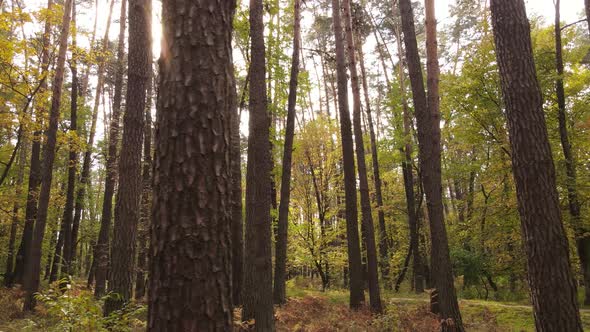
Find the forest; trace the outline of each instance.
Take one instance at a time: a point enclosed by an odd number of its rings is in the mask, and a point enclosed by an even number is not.
[[[0,331],[456,331],[503,331],[578,332],[590,327],[590,0],[21,0],[0,0]]]

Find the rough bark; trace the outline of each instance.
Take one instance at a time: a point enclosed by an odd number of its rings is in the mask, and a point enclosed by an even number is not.
[[[33,309],[35,305],[34,295],[39,289],[42,246],[46,225],[52,179],[53,164],[55,159],[55,152],[59,117],[60,113],[61,96],[65,62],[71,15],[72,0],[66,0],[64,7],[64,11],[61,30],[59,36],[59,48],[57,61],[55,69],[55,74],[52,86],[52,93],[51,106],[49,114],[49,125],[46,131],[46,140],[43,150],[43,161],[41,169],[41,174],[42,182],[39,197],[37,216],[30,249],[25,269],[24,282],[24,288],[26,292],[23,310],[28,311]]]
[[[109,297],[105,303],[105,314],[121,309],[132,297],[135,268],[136,240],[137,226],[140,215],[140,204],[142,189],[142,148],[144,129],[146,94],[151,64],[150,53],[144,50],[151,48],[151,26],[152,0],[129,0],[128,71],[126,101],[126,109],[123,119],[123,134],[118,168],[119,184],[115,207],[115,217],[109,275],[109,291],[119,295],[117,298]]]
[[[361,202],[362,224],[365,234],[364,240],[366,248],[367,264],[367,277],[371,311],[378,313],[382,312],[382,308],[378,276],[378,265],[375,241],[373,220],[371,206],[363,137],[363,130],[361,122],[361,108],[360,85],[356,59],[356,47],[353,34],[350,0],[343,0],[343,11],[345,24],[348,60],[353,97],[353,126],[355,143],[356,157],[358,164],[359,187]]]
[[[524,246],[527,257],[528,277],[536,327],[536,331],[582,331],[578,305],[576,287],[570,265],[568,242],[562,222],[556,185],[555,170],[543,110],[543,103],[539,85],[537,80],[530,36],[530,28],[523,0],[491,0],[492,22],[503,97],[505,105],[511,149],[512,168],[515,181]]]
[[[234,306],[242,305],[242,296],[244,253],[243,213],[242,194],[241,144],[240,127],[240,117],[241,111],[244,107],[246,90],[249,79],[247,78],[243,91],[242,98],[239,106],[234,104],[231,111],[230,148],[231,186],[231,226],[232,248],[232,298]]]
[[[425,92],[414,24],[414,18],[410,0],[400,0],[399,5],[401,13],[407,64],[409,71],[417,123],[421,177],[425,192],[429,219],[432,248],[431,261],[431,268],[435,286],[439,295],[440,316],[447,322],[442,326],[443,330],[451,330],[464,331],[455,292],[443,211],[442,196],[441,166],[440,125],[440,113],[438,107],[438,64],[436,38],[436,22],[434,16],[434,4],[430,1],[426,1],[427,53],[428,101]]]
[[[231,47],[233,13],[235,8],[235,1],[206,0],[192,3],[191,8],[184,1],[165,1],[163,8],[164,41],[160,63],[160,71],[154,176],[154,203],[151,231],[150,281],[148,315],[148,331],[230,331],[232,326],[231,275],[231,193],[229,120],[235,92]],[[267,151],[267,139],[262,150]]]
[[[361,253],[358,230],[358,218],[356,184],[355,168],[352,131],[349,110],[345,50],[341,18],[340,14],[341,10],[339,0],[332,0],[332,8],[333,26],[335,37],[337,72],[337,82],[338,106],[342,144],[344,178],[345,200],[345,206],[348,264],[350,297],[349,300],[351,308],[356,309],[360,308],[364,301]]]
[[[27,198],[25,210],[25,223],[20,244],[15,263],[14,281],[22,285],[23,281],[25,268],[29,256],[31,243],[33,236],[33,231],[37,214],[37,209],[39,189],[41,182],[41,163],[40,159],[42,135],[41,130],[36,130],[33,135],[31,152]],[[42,39],[42,52],[41,61],[42,79],[39,92],[42,93],[47,90],[47,80],[49,64],[49,54],[51,26],[49,18],[45,23],[44,31]],[[40,106],[35,113],[37,123],[43,123],[43,114],[47,111]],[[48,0],[47,8],[49,12],[53,4],[53,0]]]
[[[248,153],[246,184],[246,232],[244,266],[243,304],[242,319],[247,320],[254,318],[257,330],[264,331],[274,331],[274,323],[272,289],[271,232],[271,159],[269,147],[270,125],[270,120],[267,108],[267,95],[265,81],[266,73],[263,16],[263,5],[262,0],[250,0],[250,26],[251,44],[249,124]]]
[[[566,99],[563,80],[564,70],[560,21],[560,0],[555,0],[555,41],[557,78],[555,83],[558,108],[558,118],[560,139],[565,161],[567,178],[566,180],[568,207],[571,220],[575,233],[577,250],[580,261],[580,266],[584,280],[585,295],[584,300],[585,305],[590,305],[590,236],[588,236],[581,219],[580,204],[577,191],[577,179],[575,162],[568,133],[566,110]]]
[[[117,178],[118,156],[118,148],[120,128],[121,107],[123,84],[123,76],[125,69],[125,35],[127,11],[127,0],[121,0],[120,26],[117,53],[117,58],[113,104],[109,129],[108,142],[108,152],[106,160],[106,173],[100,226],[97,244],[94,249],[94,257],[96,264],[94,272],[96,281],[95,295],[98,297],[104,295],[109,253],[109,238],[112,216],[112,204]]]
[[[138,226],[137,244],[138,248],[137,263],[135,286],[135,299],[141,299],[145,296],[146,290],[146,280],[148,264],[147,258],[149,249],[149,230],[152,201],[151,171],[152,167],[152,118],[151,114],[153,86],[152,55],[150,51],[149,59],[150,63],[148,85],[147,89],[144,126],[143,157],[142,182],[142,188],[139,225]]]
[[[300,33],[300,21],[301,17],[300,10],[301,0],[294,0],[294,20],[293,51],[291,67],[287,113],[287,120],[285,134],[285,139],[282,163],[282,171],[278,227],[278,236],[276,246],[275,271],[274,280],[274,291],[273,295],[275,304],[284,304],[286,301],[286,273],[287,251],[289,209],[291,186],[292,157],[295,125],[295,110],[297,98],[298,75],[299,71]]]

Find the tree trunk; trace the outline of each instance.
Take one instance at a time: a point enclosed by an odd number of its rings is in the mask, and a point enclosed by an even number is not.
[[[530,36],[530,29],[523,0],[491,0],[492,20],[497,59],[507,119],[512,152],[512,166],[516,188],[524,245],[527,256],[528,277],[537,331],[582,331],[578,305],[576,287],[570,265],[568,241],[561,220],[560,209],[556,187],[555,172],[544,115],[542,97],[536,75]]]
[[[402,104],[403,116],[403,123],[404,145],[402,149],[403,155],[402,170],[406,200],[406,204],[410,234],[410,243],[412,254],[412,259],[413,279],[412,283],[415,292],[419,294],[424,292],[424,273],[422,268],[423,264],[419,244],[420,218],[416,206],[416,197],[414,189],[414,179],[412,149],[412,131],[411,133],[412,122],[411,115],[409,110],[406,96],[405,77],[403,69],[403,55],[401,31],[396,29],[396,36],[398,57],[401,59],[398,65],[398,77]]]
[[[230,112],[235,105],[235,85],[231,50],[232,24],[235,2],[207,0],[192,3],[192,9],[178,10],[186,4],[181,1],[167,1],[163,3],[164,46],[161,57],[154,176],[154,195],[151,234],[150,284],[148,314],[148,331],[229,331],[232,327],[231,272],[231,189],[229,133]],[[260,150],[268,152],[268,139],[262,141]],[[183,56],[172,55],[178,50]]]
[[[245,94],[249,78],[246,78],[246,82],[242,94],[242,98],[240,105],[234,104],[232,107],[230,117],[230,153],[231,181],[231,226],[232,248],[232,293],[233,305],[237,306],[242,304],[242,295],[244,256],[243,210],[242,197],[242,180],[241,157],[240,114],[245,102]]]
[[[374,227],[370,199],[363,138],[363,131],[361,121],[361,103],[359,78],[356,65],[356,47],[354,41],[350,3],[350,0],[343,0],[343,10],[346,33],[346,39],[348,51],[349,67],[353,97],[353,126],[357,160],[358,165],[359,188],[361,201],[362,221],[362,228],[365,232],[364,242],[366,247],[367,265],[367,277],[369,292],[371,311],[378,313],[382,312],[382,308],[378,276],[378,266],[376,249],[374,231]]]
[[[555,0],[555,39],[557,76],[556,81],[556,91],[558,107],[558,116],[560,139],[565,161],[567,178],[566,181],[568,204],[569,211],[576,238],[576,245],[584,281],[585,294],[584,301],[584,305],[590,305],[590,238],[584,228],[580,212],[580,204],[577,192],[577,180],[575,162],[569,139],[566,116],[566,101],[563,78],[564,70],[561,35],[560,20],[560,0]]]
[[[99,59],[97,74],[97,83],[96,92],[92,114],[91,125],[88,137],[87,145],[83,160],[79,186],[76,195],[74,218],[72,227],[71,244],[71,257],[75,257],[77,246],[77,239],[83,210],[87,187],[90,183],[91,161],[96,129],[99,104],[104,82],[104,77],[105,63],[104,59]],[[110,29],[112,12],[114,5],[114,0],[111,0],[105,33],[102,43],[102,51],[106,52],[108,45],[108,38]],[[95,296],[99,297],[104,294],[105,284],[103,280],[97,277],[95,292]],[[101,230],[99,233],[99,243],[101,240]],[[95,250],[101,246],[97,243]],[[108,240],[108,232],[107,234],[107,242]],[[94,257],[97,257],[96,252]]]
[[[36,130],[33,135],[31,153],[27,198],[25,210],[25,223],[20,244],[15,263],[14,280],[16,283],[23,284],[24,280],[25,268],[28,265],[27,261],[29,257],[31,244],[33,236],[33,231],[37,214],[37,210],[39,190],[41,183],[41,163],[40,158],[42,135],[41,130]],[[51,24],[49,18],[45,23],[44,31],[42,39],[42,54],[41,61],[42,79],[39,92],[41,94],[47,90],[47,80],[49,64],[50,59],[49,55]],[[36,121],[42,123],[43,114],[47,111],[39,107],[36,113]],[[47,10],[51,11],[53,0],[48,0]]]
[[[153,87],[152,56],[151,51],[148,57],[150,60],[148,84],[147,91],[145,112],[143,152],[142,189],[140,210],[141,212],[138,228],[138,256],[137,269],[135,284],[135,299],[142,299],[146,293],[146,284],[147,268],[148,264],[147,257],[149,253],[149,236],[150,216],[152,204],[152,188],[151,184],[152,154],[152,118],[151,114]]]
[[[352,130],[349,112],[347,78],[344,39],[340,14],[341,10],[339,0],[332,0],[333,27],[335,36],[337,71],[337,78],[338,108],[340,116],[340,127],[342,143],[345,197],[347,245],[350,298],[350,307],[354,309],[359,309],[364,302],[361,253],[358,230],[358,218],[355,167],[353,145]]]
[[[66,201],[63,218],[65,226],[63,254],[65,265],[65,270],[61,271],[70,275],[73,271],[71,267],[72,260],[75,253],[72,252],[72,228],[74,208],[74,199],[76,178],[78,159],[78,155],[75,142],[70,140],[69,145],[68,178]],[[77,67],[77,41],[76,18],[76,5],[74,0],[72,6],[72,23],[75,27],[72,31],[72,57],[70,61],[70,67],[72,76],[72,80],[70,100],[70,130],[73,137],[78,138],[77,134],[78,86],[79,85]]]
[[[15,200],[12,212],[12,219],[10,227],[9,238],[6,262],[6,267],[4,277],[4,285],[7,287],[12,287],[14,280],[14,274],[13,274],[16,238],[19,221],[19,213],[21,206],[21,202],[22,188],[24,180],[24,174],[26,163],[27,147],[28,143],[24,141],[20,149],[17,164],[18,169],[17,172],[15,184]]]
[[[422,72],[416,39],[413,11],[410,0],[400,0],[399,4],[402,20],[402,25],[406,54],[412,89],[417,125],[421,176],[427,201],[432,247],[431,268],[435,286],[439,295],[440,316],[448,323],[442,325],[442,330],[451,330],[464,331],[453,282],[453,277],[444,218],[442,199],[440,129],[440,113],[438,107],[438,65],[436,35],[436,22],[434,16],[434,5],[432,0],[427,0],[425,4],[426,11],[427,47],[428,101],[425,93]]]
[[[118,151],[121,111],[122,92],[123,84],[123,74],[125,70],[125,36],[127,9],[126,6],[127,0],[121,0],[120,27],[117,54],[117,61],[115,77],[115,89],[113,101],[113,107],[109,129],[108,148],[108,153],[106,163],[106,173],[100,226],[97,244],[95,247],[94,258],[96,263],[94,272],[96,280],[95,295],[98,298],[104,295],[109,255],[109,238],[112,216],[112,204],[117,178],[118,156]]]
[[[295,112],[297,97],[298,76],[299,70],[300,34],[300,10],[301,0],[294,0],[294,21],[293,50],[290,79],[287,113],[287,121],[285,133],[285,139],[282,163],[282,171],[279,214],[278,225],[278,237],[276,245],[275,271],[274,280],[274,291],[273,295],[275,304],[284,304],[286,301],[286,271],[289,209],[291,186],[290,187],[291,178],[292,158],[295,123]]]
[[[55,152],[60,109],[62,86],[64,75],[64,69],[70,23],[72,0],[66,0],[65,4],[61,30],[59,37],[59,49],[55,72],[54,80],[52,86],[52,95],[51,106],[49,116],[49,126],[46,132],[46,142],[43,148],[43,162],[41,170],[42,183],[39,198],[39,202],[36,221],[30,251],[25,269],[24,288],[26,292],[23,310],[28,311],[33,309],[35,305],[34,295],[39,289],[42,247],[48,211],[52,178],[53,165],[55,158]]]
[[[250,0],[250,26],[251,44],[249,128],[246,194],[246,230],[243,303],[242,320],[255,319],[256,330],[263,331],[275,331],[274,323],[272,289],[271,230],[271,218],[270,214],[271,196],[271,158],[268,146],[270,121],[267,108],[267,95],[265,81],[265,54],[263,16],[263,5],[262,0]]]
[[[118,167],[119,183],[118,194],[116,199],[111,261],[111,267],[109,271],[109,291],[118,294],[118,298],[110,297],[105,301],[105,314],[121,309],[132,297],[135,268],[136,237],[142,189],[142,148],[144,129],[146,94],[151,65],[150,52],[144,51],[151,48],[151,26],[152,0],[129,0],[128,80],[126,100],[126,109],[123,119],[123,132],[120,158]]]
[[[373,177],[375,189],[375,195],[378,213],[379,237],[379,250],[381,273],[383,281],[386,285],[389,284],[389,243],[385,221],[385,217],[383,209],[383,204],[382,185],[379,165],[377,143],[372,115],[369,95],[368,91],[367,74],[365,67],[363,51],[362,50],[362,43],[358,42],[358,50],[359,60],[361,71],[362,82],[367,119],[369,130],[372,161]]]

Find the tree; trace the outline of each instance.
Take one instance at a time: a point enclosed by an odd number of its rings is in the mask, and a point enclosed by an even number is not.
[[[401,14],[407,62],[412,90],[417,125],[421,176],[424,188],[430,225],[430,233],[432,246],[431,253],[431,271],[438,294],[438,305],[441,317],[446,320],[448,324],[443,324],[443,329],[452,329],[453,325],[456,330],[463,331],[462,322],[455,291],[446,230],[444,222],[442,195],[441,170],[440,121],[440,113],[438,107],[438,63],[436,45],[436,22],[434,16],[434,4],[430,1],[426,2],[427,47],[428,101],[425,93],[419,54],[417,46],[412,7],[410,0],[399,0],[399,6]]]
[[[165,1],[163,9],[164,43],[161,57],[154,176],[154,190],[151,235],[152,245],[150,261],[150,285],[148,313],[148,331],[187,331],[232,330],[231,275],[231,213],[229,147],[229,116],[235,103],[233,99],[235,86],[231,51],[232,25],[235,1],[209,1],[192,2],[192,9],[185,8],[185,14],[177,10],[186,4],[180,1]],[[267,139],[261,150],[267,150]],[[184,56],[175,56],[177,50]]]
[[[108,151],[106,163],[106,170],[102,210],[98,238],[94,253],[95,267],[94,273],[96,282],[95,293],[96,298],[104,295],[109,254],[109,235],[111,231],[112,209],[112,204],[117,178],[118,159],[119,129],[121,114],[121,108],[123,84],[123,76],[125,69],[125,34],[127,14],[127,0],[122,0],[121,3],[120,25],[116,64],[115,81],[115,87],[109,133]]]
[[[49,125],[46,131],[46,140],[43,150],[43,160],[41,170],[41,185],[36,222],[24,276],[24,287],[26,294],[23,309],[28,312],[33,309],[35,305],[34,295],[39,289],[42,247],[47,217],[52,179],[53,164],[55,159],[55,151],[56,145],[58,124],[60,112],[62,85],[64,76],[65,61],[71,16],[72,6],[72,0],[66,0],[65,4],[61,29],[59,36],[59,48],[52,90],[51,106],[49,116]]]
[[[267,93],[265,81],[266,76],[263,13],[263,5],[262,0],[250,0],[250,24],[251,50],[250,79],[248,156],[246,182],[246,231],[244,265],[243,305],[242,320],[254,319],[258,331],[274,331],[274,321],[272,291],[271,227],[271,159],[269,146],[270,130],[270,120],[267,107]]]
[[[29,179],[25,212],[25,222],[20,243],[15,262],[14,281],[22,284],[24,280],[25,269],[28,264],[34,228],[37,212],[39,190],[41,183],[41,163],[40,156],[41,152],[42,134],[41,130],[36,130],[33,134],[29,172]],[[51,20],[47,18],[45,24],[42,40],[41,73],[42,76],[40,86],[41,93],[47,89],[48,72],[50,57],[49,53],[51,28]],[[47,111],[41,106],[37,109],[36,114],[37,122],[42,123],[43,114]],[[47,8],[49,12],[53,5],[53,0],[48,0]],[[42,105],[45,103],[38,103]]]
[[[278,228],[278,236],[276,246],[276,253],[274,283],[274,290],[273,295],[275,304],[284,304],[286,301],[286,287],[285,283],[286,273],[289,209],[291,189],[290,183],[291,181],[292,157],[295,125],[295,110],[297,99],[297,91],[299,68],[299,57],[301,37],[300,34],[300,22],[301,18],[300,9],[301,4],[299,0],[294,0],[294,21],[293,50],[291,70],[287,111],[287,121],[285,133],[285,139],[282,163],[282,168]]]
[[[554,29],[555,33],[556,69],[557,73],[555,85],[557,100],[558,112],[559,132],[561,144],[565,161],[567,179],[566,181],[568,205],[569,213],[571,217],[571,223],[574,227],[576,245],[583,277],[585,291],[584,304],[590,304],[590,236],[587,235],[582,223],[580,209],[580,204],[577,191],[577,177],[574,157],[572,154],[572,149],[568,133],[568,128],[566,118],[566,100],[563,77],[564,73],[564,68],[562,50],[562,43],[560,19],[560,0],[555,0],[555,22]]]
[[[333,26],[335,38],[337,71],[338,108],[340,117],[340,128],[341,132],[344,178],[346,221],[346,225],[348,262],[350,296],[349,300],[351,308],[358,309],[364,301],[361,255],[358,231],[356,184],[352,132],[349,111],[345,52],[344,47],[344,39],[340,14],[341,10],[339,0],[332,0],[332,4]]]
[[[543,103],[537,78],[533,58],[529,24],[527,19],[524,1],[520,0],[503,1],[491,0],[492,21],[497,58],[509,132],[511,150],[512,168],[515,180],[522,235],[527,256],[528,276],[537,331],[582,331],[578,307],[576,288],[570,265],[568,243],[561,220],[560,209],[556,187],[555,172],[543,111]]]
[[[109,290],[120,296],[108,298],[105,303],[105,314],[118,310],[131,299],[133,288],[133,277],[135,273],[135,262],[137,225],[140,214],[140,202],[142,190],[142,148],[144,129],[146,91],[151,69],[151,52],[146,52],[152,45],[150,44],[152,0],[129,0],[128,79],[126,101],[126,109],[123,120],[124,133],[122,137],[121,154],[118,167],[119,185],[115,208],[115,218],[111,256],[111,264],[109,280]]]
[[[382,309],[379,285],[378,280],[378,266],[374,232],[374,227],[370,201],[368,180],[361,120],[361,110],[360,87],[359,77],[357,69],[356,56],[356,47],[353,34],[350,0],[343,0],[343,10],[345,25],[348,60],[353,96],[353,125],[356,155],[358,166],[359,188],[361,200],[362,223],[361,229],[364,230],[364,241],[366,248],[369,292],[371,311],[379,313]]]

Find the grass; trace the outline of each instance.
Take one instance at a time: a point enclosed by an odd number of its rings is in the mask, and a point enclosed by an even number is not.
[[[397,293],[385,290],[382,295],[385,312],[378,316],[371,314],[367,307],[352,312],[348,307],[349,296],[346,290],[331,290],[322,292],[312,285],[296,280],[288,281],[287,289],[288,303],[275,309],[278,331],[301,331],[312,332],[335,331],[418,331],[422,332],[439,331],[439,318],[430,313],[428,295],[408,292]],[[17,289],[0,289],[0,331],[53,331],[62,330],[63,324],[58,322],[56,312],[61,312],[60,306],[85,304],[75,309],[68,317],[74,319],[73,324],[79,324],[88,309],[97,306],[100,312],[100,305],[84,290],[73,290],[72,297],[47,303],[42,303],[37,314],[24,316],[20,310],[22,303],[22,293]],[[479,332],[490,331],[535,331],[531,306],[516,303],[462,299],[459,304],[466,330]],[[136,322],[134,331],[142,331],[145,326],[145,312],[141,314],[126,318],[126,322]],[[582,309],[581,314],[584,327],[590,330],[590,310]],[[94,320],[93,316],[87,315],[86,319]],[[90,302],[84,302],[83,297],[88,297]],[[244,330],[236,326],[236,331]],[[124,322],[124,326],[132,325]]]

